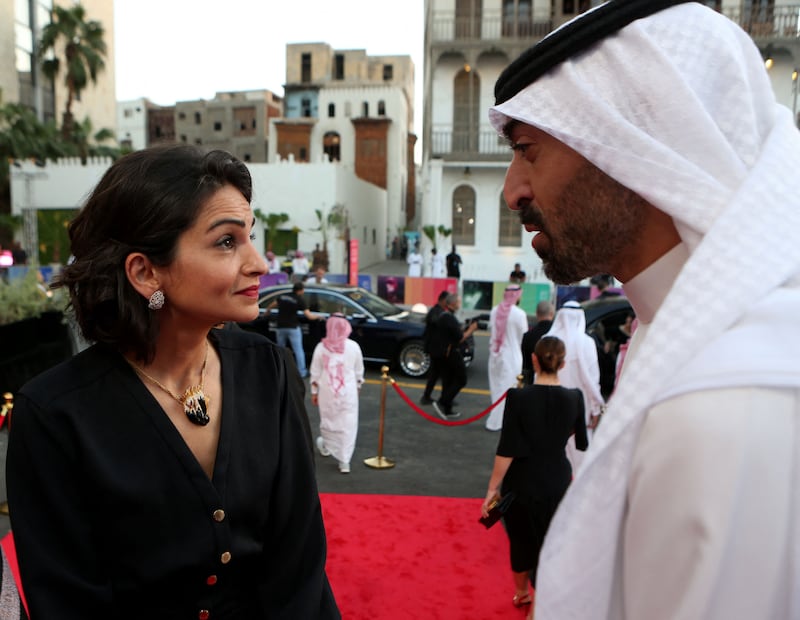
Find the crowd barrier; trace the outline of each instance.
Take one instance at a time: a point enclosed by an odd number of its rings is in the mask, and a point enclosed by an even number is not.
[[[505,400],[507,391],[502,394],[495,402],[481,412],[462,420],[445,420],[431,415],[418,407],[402,389],[396,381],[388,374],[389,366],[381,366],[382,382],[380,408],[378,447],[378,455],[364,460],[367,466],[378,469],[392,468],[396,462],[383,456],[383,446],[385,427],[385,419],[387,384],[390,384],[401,399],[415,412],[429,421],[444,426],[461,426],[470,424],[484,417]],[[523,387],[523,375],[519,374],[517,378],[517,388]]]

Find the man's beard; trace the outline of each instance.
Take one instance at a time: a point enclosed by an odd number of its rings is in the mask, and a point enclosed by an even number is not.
[[[564,188],[555,205],[551,205],[551,212],[546,216],[540,208],[530,203],[522,207],[519,212],[521,223],[533,225],[549,238],[549,248],[540,250],[545,275],[556,284],[571,284],[599,273],[613,273],[620,255],[628,246],[636,241],[644,228],[645,202],[640,196],[620,184],[587,161]]]

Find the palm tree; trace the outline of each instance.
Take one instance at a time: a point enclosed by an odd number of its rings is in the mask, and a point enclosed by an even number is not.
[[[96,83],[98,73],[104,69],[107,49],[104,39],[105,32],[101,23],[95,20],[86,20],[85,8],[80,3],[68,8],[54,5],[50,23],[43,28],[38,52],[44,75],[51,79],[55,79],[62,68],[62,62],[57,54],[63,41],[64,74],[68,95],[62,122],[62,132],[66,140],[71,137],[73,128],[72,103],[87,86],[89,82]]]
[[[271,252],[274,235],[277,231],[280,224],[287,222],[291,217],[285,213],[271,213],[265,214],[257,208],[253,214],[263,223],[265,228],[266,250]]]
[[[439,225],[437,229],[437,232],[446,239],[452,234],[452,228],[448,228],[443,225]],[[447,243],[445,243],[446,247]]]
[[[435,225],[426,225],[422,227],[423,232],[426,236],[432,243],[434,250],[436,247],[436,235],[437,231]]]
[[[341,239],[341,229],[345,221],[345,216],[343,212],[343,205],[336,203],[328,212],[326,216],[321,209],[314,209],[319,223],[319,227],[313,230],[321,232],[323,240],[323,250],[327,256],[328,246],[328,231],[332,228],[339,229]]]
[[[123,153],[120,148],[103,143],[107,141],[116,141],[113,131],[107,128],[103,128],[95,132],[90,119],[87,115],[82,122],[73,124],[72,133],[68,147],[70,151],[70,155],[79,157],[84,165],[89,157],[108,157],[115,160]]]

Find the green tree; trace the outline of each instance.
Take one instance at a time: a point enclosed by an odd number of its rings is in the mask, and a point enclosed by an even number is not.
[[[333,228],[339,229],[341,235],[341,229],[345,222],[345,218],[342,205],[336,204],[326,214],[320,209],[314,209],[319,223],[319,227],[313,230],[321,232],[323,240],[323,251],[327,254],[328,248],[328,231]]]
[[[13,237],[13,232],[21,224],[20,217],[11,217],[9,162],[13,160],[32,159],[40,160],[53,159],[68,153],[64,143],[53,123],[42,123],[31,109],[24,105],[13,103],[0,104],[0,217],[0,244],[7,246]]]
[[[43,72],[49,79],[55,79],[63,69],[64,80],[67,90],[67,98],[61,127],[63,136],[68,140],[72,137],[74,122],[71,108],[73,102],[90,83],[96,83],[99,72],[105,68],[106,44],[104,40],[104,29],[101,23],[95,20],[87,20],[84,7],[78,3],[71,7],[53,6],[51,22],[44,27],[39,45],[39,56]],[[63,63],[57,54],[63,42]]]
[[[21,217],[11,216],[10,194],[9,161],[14,160],[34,159],[42,162],[68,156],[80,157],[85,164],[87,156],[103,156],[115,159],[121,155],[120,149],[103,143],[114,137],[110,129],[103,129],[92,134],[92,124],[88,118],[75,125],[70,141],[66,141],[53,122],[42,123],[32,109],[15,103],[0,104],[0,245],[7,246],[13,238],[14,232],[21,224]],[[39,240],[47,243],[55,257],[64,252],[68,245],[62,222],[54,222],[53,227],[56,242],[44,237]],[[45,256],[49,256],[47,249],[41,249]],[[95,143],[88,143],[90,135]]]
[[[273,241],[280,225],[286,222],[290,219],[289,215],[285,213],[271,213],[265,214],[258,209],[253,212],[257,219],[263,223],[265,228],[266,248],[267,251],[272,251]]]
[[[105,128],[93,133],[93,126],[90,118],[86,117],[82,122],[74,124],[70,138],[65,147],[71,156],[79,157],[84,165],[89,157],[109,157],[115,160],[122,154],[122,150],[116,146],[102,143],[110,141],[116,141],[112,130]]]
[[[441,236],[445,238],[445,241],[452,233],[452,228],[448,228],[442,225],[438,225],[437,231]],[[444,244],[447,245],[447,243]]]
[[[422,227],[423,232],[426,236],[431,242],[435,250],[437,245],[436,242],[436,235],[437,231],[435,226],[431,225],[426,225]]]

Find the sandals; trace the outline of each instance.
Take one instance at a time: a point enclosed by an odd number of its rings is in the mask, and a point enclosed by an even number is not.
[[[515,594],[512,600],[513,605],[518,608],[532,603],[532,598],[529,592],[522,594]]]

